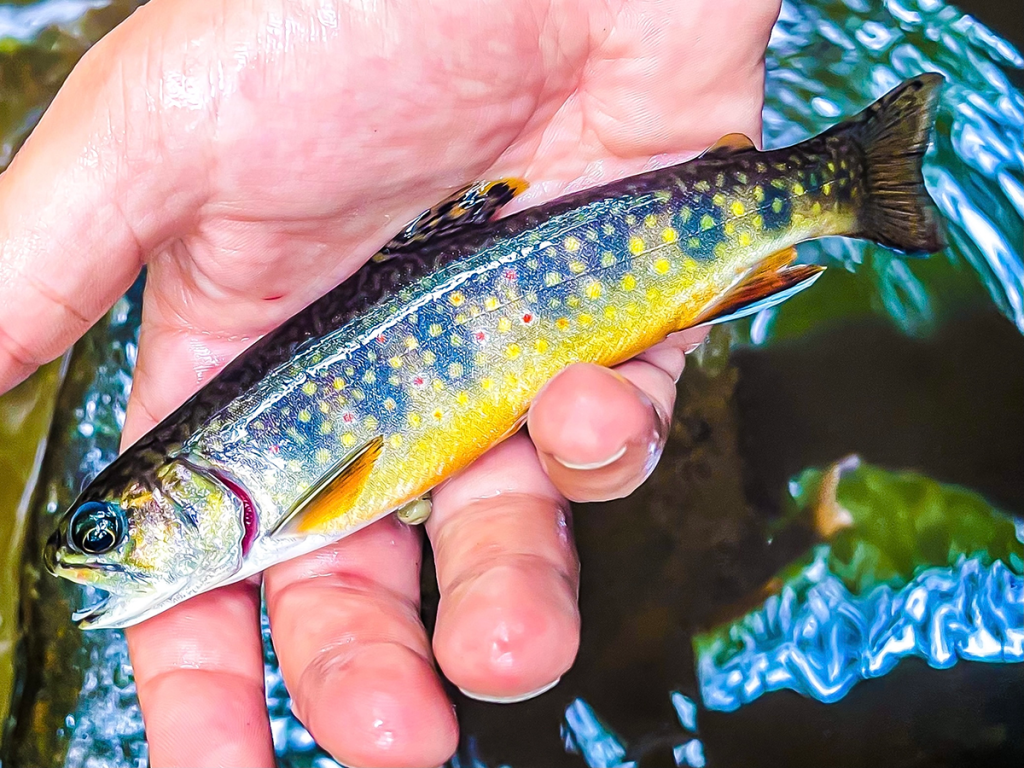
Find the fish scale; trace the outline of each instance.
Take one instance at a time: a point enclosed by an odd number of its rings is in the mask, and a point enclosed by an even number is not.
[[[572,363],[619,364],[682,328],[730,319],[782,301],[813,283],[821,267],[793,265],[792,245],[827,235],[860,236],[913,252],[935,251],[942,244],[936,216],[921,179],[920,164],[928,139],[939,77],[923,76],[908,82],[857,117],[795,147],[759,153],[746,137],[730,136],[697,160],[588,189],[492,222],[493,213],[526,185],[513,179],[473,184],[417,218],[351,278],[249,348],[200,391],[99,475],[65,516],[47,546],[47,566],[58,575],[103,587],[112,597],[82,616],[84,626],[105,627],[133,624],[181,600],[329,543],[421,497],[516,430],[543,385]]]

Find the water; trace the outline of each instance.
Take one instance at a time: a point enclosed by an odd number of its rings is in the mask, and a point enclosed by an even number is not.
[[[832,265],[816,288],[742,326],[719,331],[682,380],[672,437],[658,473],[631,499],[576,511],[582,563],[583,642],[578,662],[558,687],[529,703],[503,708],[465,699],[453,690],[465,741],[452,766],[717,765],[1017,765],[1024,756],[1024,665],[959,660],[1001,654],[1008,660],[1019,657],[1020,566],[1000,550],[940,563],[929,557],[929,536],[906,531],[913,557],[896,569],[905,581],[858,586],[826,568],[812,531],[788,515],[789,481],[854,451],[870,462],[973,489],[1002,511],[1024,513],[1024,317],[1021,260],[1024,206],[1019,52],[979,23],[940,1],[787,1],[771,41],[765,131],[769,146],[795,141],[860,108],[905,75],[928,69],[949,77],[927,173],[928,185],[950,223],[951,248],[932,259],[905,262],[878,248],[833,241],[804,247],[803,257]],[[57,420],[36,495],[23,594],[28,637],[21,647],[20,688],[1,753],[9,765],[132,766],[145,763],[146,748],[122,635],[116,632],[77,634],[66,622],[74,591],[37,571],[38,536],[83,480],[113,456],[130,382],[139,296],[130,295],[76,353],[57,407]],[[0,8],[3,153],[9,158],[79,54],[132,4],[103,5],[78,22],[67,9],[100,4],[53,2]],[[279,759],[283,766],[334,766],[294,718],[268,642],[267,693]],[[707,686],[693,638],[744,617],[753,620],[748,656],[711,656],[726,674],[739,669],[738,686]],[[833,654],[806,655],[804,678],[750,675],[812,624],[817,638],[834,626],[846,633]],[[772,604],[757,591],[779,573],[791,587]],[[424,614],[429,628],[436,602],[433,574],[426,568]],[[783,597],[793,609],[785,623],[778,619]]]

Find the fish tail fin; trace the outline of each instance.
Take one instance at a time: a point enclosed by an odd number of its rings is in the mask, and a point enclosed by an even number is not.
[[[880,99],[851,121],[837,126],[837,131],[848,132],[861,148],[864,156],[864,196],[858,215],[859,231],[852,234],[910,254],[934,253],[945,246],[939,214],[924,185],[922,163],[929,142],[943,76],[936,73],[926,73],[908,80]]]

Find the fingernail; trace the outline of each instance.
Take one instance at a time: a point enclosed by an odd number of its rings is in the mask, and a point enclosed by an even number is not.
[[[459,690],[466,696],[472,699],[487,703],[506,704],[511,704],[526,701],[541,695],[555,687],[560,682],[561,676],[553,681],[533,691],[524,694],[505,697],[487,695],[472,692],[460,687]]]
[[[627,450],[627,446],[623,445],[620,449],[610,456],[604,459],[589,463],[581,463],[571,462],[556,455],[553,455],[554,460],[563,466],[571,470],[595,470],[603,468],[612,464],[623,456]]]

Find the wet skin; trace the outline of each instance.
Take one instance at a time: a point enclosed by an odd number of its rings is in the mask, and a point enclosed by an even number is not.
[[[531,205],[577,188],[691,157],[729,131],[759,137],[765,47],[778,2],[497,2],[453,5],[410,2],[385,13],[321,3],[153,1],[86,55],[0,184],[0,390],[60,353],[112,304],[145,263],[149,273],[137,372],[123,440],[132,443],[249,343],[349,275],[408,220],[468,180],[522,176],[533,186],[514,206]],[[686,350],[700,339],[692,333],[671,339],[614,370],[576,365],[548,384],[530,413],[529,426],[437,491],[427,528],[436,556],[442,602],[432,643],[418,620],[420,532],[387,519],[314,554],[274,567],[263,575],[276,649],[298,714],[322,746],[348,765],[439,765],[454,750],[458,726],[434,669],[477,698],[515,699],[547,687],[571,665],[578,645],[577,563],[567,523],[568,499],[593,500],[625,496],[643,481],[661,444]],[[253,580],[201,596],[127,631],[154,765],[273,765],[273,754],[263,692],[257,582]]]

